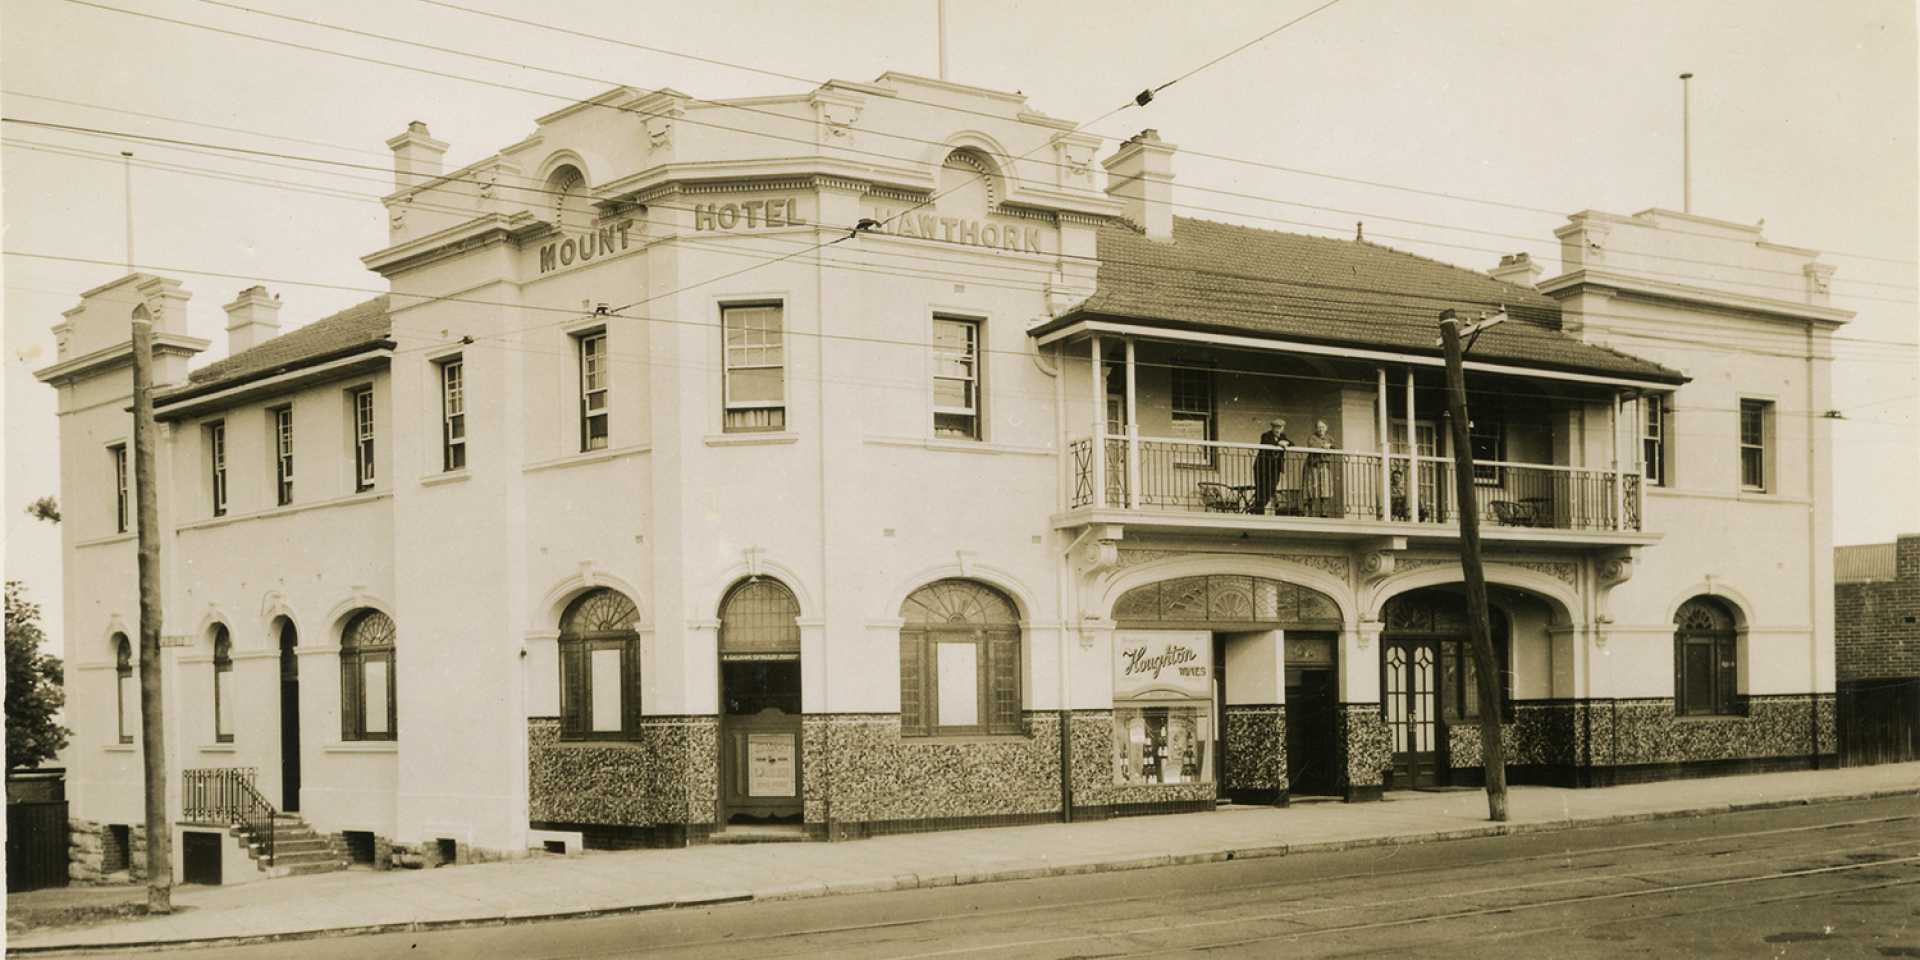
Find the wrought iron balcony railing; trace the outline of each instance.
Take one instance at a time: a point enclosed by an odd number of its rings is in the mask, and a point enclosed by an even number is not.
[[[1102,452],[1090,438],[1077,439],[1070,445],[1075,478],[1069,509],[1098,508],[1159,513],[1225,513],[1388,522],[1458,523],[1454,461],[1446,458],[1293,447],[1286,450],[1246,444],[1109,437]],[[1635,474],[1537,464],[1476,461],[1474,490],[1482,525],[1577,531],[1640,530],[1640,478]]]

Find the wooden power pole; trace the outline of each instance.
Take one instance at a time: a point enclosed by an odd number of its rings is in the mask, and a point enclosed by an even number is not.
[[[160,544],[155,457],[155,416],[153,404],[153,325],[150,319],[140,314],[132,320],[134,416],[133,458],[138,555],[140,688],[145,800],[146,853],[149,913],[170,914],[171,869],[164,725],[161,646],[162,614],[160,579]]]
[[[1482,562],[1463,363],[1460,324],[1450,308],[1440,315],[1440,327],[1445,355],[1457,501],[1459,508],[1463,576],[1467,591],[1470,643],[1478,680],[1483,758],[1490,821],[1505,822],[1508,818],[1502,723],[1501,679],[1491,641],[1489,604]],[[1501,320],[1503,316],[1474,325],[1473,334]]]

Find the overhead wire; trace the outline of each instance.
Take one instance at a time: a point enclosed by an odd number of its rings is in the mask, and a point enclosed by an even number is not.
[[[389,41],[457,56],[461,56],[497,64],[528,68],[575,79],[580,79],[604,85],[620,86],[613,81],[553,70],[516,61],[512,61],[456,50],[442,46],[380,35],[312,20],[264,11],[252,10],[217,0],[196,0],[199,2],[218,7],[248,12],[372,39]],[[216,27],[159,17],[154,18],[162,21],[267,42],[291,46],[317,53],[345,57],[350,59],[396,66],[406,69],[416,69],[450,79],[479,83],[569,102],[585,102],[569,96],[545,92],[522,87],[516,87],[468,77],[399,64],[389,64],[385,61],[377,61],[347,53],[289,41],[256,37],[246,34],[239,34]],[[1196,190],[1270,203],[1287,203],[1307,209],[1319,209],[1346,215],[1371,216],[1375,218],[1444,230],[1481,234],[1519,240],[1523,242],[1538,242],[1536,238],[1526,237],[1451,225],[1409,219],[1380,214],[1369,214],[1363,211],[1344,210],[1281,200],[1274,198],[1200,186],[1183,185],[1183,189]],[[1331,0],[1314,10],[1282,25],[1256,39],[1193,70],[1158,88],[1163,89],[1261,41],[1333,5],[1340,0]],[[693,120],[682,116],[681,121],[699,125],[712,126],[720,129],[800,143],[812,146],[812,141],[799,138],[784,137],[764,131],[755,131],[704,121]],[[796,118],[755,109],[730,101],[711,101],[688,98],[692,102],[698,102],[772,116],[784,121],[795,121]],[[1461,248],[1497,254],[1511,252],[1435,241],[1426,241],[1416,238],[1401,237],[1395,238],[1417,243],[1431,243],[1435,245]],[[83,0],[66,0],[68,2],[112,12],[121,12],[137,16],[154,17],[153,15],[124,10]],[[905,136],[885,131],[869,131],[879,135],[907,141],[946,147],[946,143]],[[654,116],[647,111],[610,104],[589,104],[644,116]],[[1322,230],[1332,229],[1324,225],[1289,221],[1278,218],[1262,218],[1252,214],[1258,219],[1268,219],[1276,222],[1296,224]],[[1075,129],[1085,129],[1120,111],[1117,109],[1080,125]],[[1188,205],[1193,209],[1199,209],[1231,215],[1249,216],[1241,211],[1212,209]],[[1715,264],[1730,269],[1766,271],[1766,269],[1733,264]],[[1024,155],[1020,159],[1046,166],[1060,167],[1060,164],[1046,161],[1035,161]],[[1022,180],[1016,170],[1002,170],[1002,175],[1017,180]],[[875,153],[871,151],[854,151],[891,159],[890,155]],[[817,126],[821,126],[821,120],[800,120]],[[1658,254],[1651,256],[1682,260],[1688,259]],[[1908,290],[1908,285],[1885,284]],[[1215,155],[1208,155],[1216,158],[1248,163]],[[1877,283],[1873,281],[1849,281],[1857,283]],[[1121,110],[1136,104],[1122,104]],[[1766,284],[1753,284],[1757,287],[1768,288]],[[1890,302],[1909,302],[1913,301],[1894,300]],[[1783,287],[1770,287],[1774,289],[1790,289]],[[436,2],[435,6],[447,6]],[[1254,164],[1258,166],[1272,166],[1261,164]],[[1689,261],[1705,263],[1709,261]]]

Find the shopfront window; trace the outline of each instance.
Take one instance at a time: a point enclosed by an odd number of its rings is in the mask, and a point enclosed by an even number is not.
[[[1212,636],[1208,633],[1142,633],[1117,634],[1115,642],[1114,687],[1114,749],[1115,783],[1129,786],[1213,782],[1214,742]]]

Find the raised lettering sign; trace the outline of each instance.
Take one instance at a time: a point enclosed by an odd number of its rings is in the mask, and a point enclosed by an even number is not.
[[[561,268],[587,262],[598,256],[609,255],[629,248],[629,234],[633,221],[627,218],[580,236],[570,236],[542,246],[539,252],[539,269],[542,274]]]

